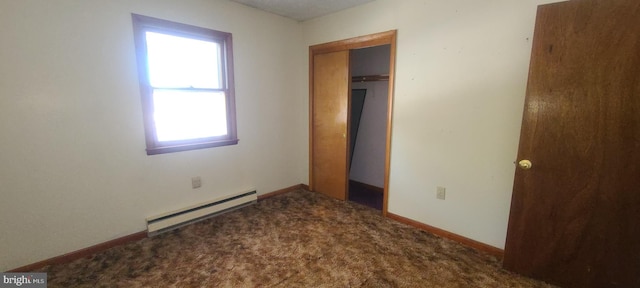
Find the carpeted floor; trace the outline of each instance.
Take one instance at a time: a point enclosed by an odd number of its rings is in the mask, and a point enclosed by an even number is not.
[[[466,287],[553,287],[547,284],[513,274],[502,269],[500,261],[490,256],[447,240],[383,217],[376,210],[354,203],[334,200],[319,194],[305,191],[296,191],[264,200],[254,205],[151,238],[113,248],[88,258],[66,264],[45,267],[42,272],[48,272],[49,287]]]

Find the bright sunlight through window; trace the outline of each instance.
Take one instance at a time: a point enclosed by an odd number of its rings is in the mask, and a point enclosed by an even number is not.
[[[155,154],[236,144],[235,117],[232,79],[231,34],[139,15],[132,14],[134,27],[145,119],[145,124],[147,143],[147,154]]]
[[[220,49],[218,43],[204,41],[150,32],[146,32],[146,37],[150,84],[153,89],[154,118],[156,129],[157,141],[170,141],[194,139],[226,135],[227,130],[225,100],[224,93],[210,91],[193,91],[189,89],[198,88],[220,89],[221,85],[220,70]]]
[[[219,92],[189,92],[155,89],[153,97],[155,110],[154,115],[157,137],[158,141],[170,141],[192,139],[226,135],[227,131],[225,100],[224,94]]]
[[[175,36],[151,32],[147,32],[146,37],[150,84],[154,87],[159,88],[206,88],[217,89],[221,88],[220,68],[220,46],[218,43]]]

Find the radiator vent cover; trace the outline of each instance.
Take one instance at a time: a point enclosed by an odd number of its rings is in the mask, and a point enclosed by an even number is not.
[[[165,213],[147,218],[147,233],[149,237],[200,221],[231,211],[257,203],[257,192],[254,190],[249,192],[245,192],[225,197],[211,201],[197,204],[174,211]]]

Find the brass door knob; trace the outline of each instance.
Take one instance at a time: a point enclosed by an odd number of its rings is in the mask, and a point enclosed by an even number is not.
[[[518,162],[519,167],[524,170],[526,170],[531,169],[532,165],[531,161],[527,160],[522,160]]]

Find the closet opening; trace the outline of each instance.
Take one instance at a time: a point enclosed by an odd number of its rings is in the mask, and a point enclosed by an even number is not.
[[[389,79],[391,44],[350,50],[350,73],[352,77],[350,100],[350,123],[348,189],[348,200],[379,210],[383,210],[385,175],[385,165],[387,134],[387,121],[389,97]]]

